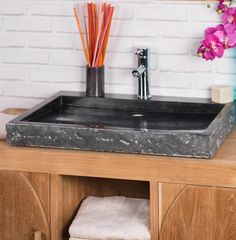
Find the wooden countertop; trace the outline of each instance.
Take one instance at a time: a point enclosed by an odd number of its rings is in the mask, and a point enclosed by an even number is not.
[[[96,177],[140,180],[164,182],[215,186],[230,187],[236,187],[236,128],[212,160],[184,158],[140,155],[96,152],[92,152],[69,150],[33,148],[25,147],[14,147],[9,145],[4,141],[0,141],[0,170],[24,171],[64,175],[87,176]]]

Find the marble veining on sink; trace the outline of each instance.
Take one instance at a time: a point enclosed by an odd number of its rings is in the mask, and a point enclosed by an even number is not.
[[[233,128],[235,123],[233,103],[225,104],[217,104],[202,100],[198,102],[187,102],[182,99],[176,99],[160,98],[154,97],[150,100],[146,101],[137,100],[133,96],[109,95],[104,98],[87,98],[82,93],[68,92],[60,92],[36,107],[7,124],[7,139],[9,143],[14,145],[46,147],[100,151],[131,153],[148,154],[205,158],[209,158],[213,156],[224,141]]]

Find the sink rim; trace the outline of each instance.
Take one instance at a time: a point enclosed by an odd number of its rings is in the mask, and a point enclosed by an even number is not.
[[[183,130],[185,129],[177,130],[144,129],[124,128],[126,127],[99,128],[91,128],[84,125],[78,124],[49,123],[22,121],[26,118],[51,102],[61,96],[77,97],[86,98],[85,93],[81,92],[67,91],[60,91],[58,92],[32,108],[14,119],[6,125],[13,125],[17,124],[19,126],[29,125],[33,126],[37,125],[38,126],[43,126],[47,125],[65,127],[67,126],[72,128],[89,129],[96,129],[96,131],[100,131],[104,130],[109,131],[118,131],[122,130],[122,131],[145,132],[153,132],[163,134],[174,134],[172,133],[180,134],[184,133],[187,134],[206,135],[210,136],[217,130],[218,122],[223,120],[224,113],[228,112],[233,106],[234,103],[220,104],[212,102],[210,99],[187,98],[171,97],[165,97],[153,96],[152,99],[146,101],[153,102],[176,102],[180,103],[213,104],[221,106],[223,107],[218,114],[208,126],[206,129],[198,130]],[[115,94],[107,94],[105,98],[108,99],[128,100],[132,100],[143,101],[141,100],[137,100],[137,97],[135,95]]]

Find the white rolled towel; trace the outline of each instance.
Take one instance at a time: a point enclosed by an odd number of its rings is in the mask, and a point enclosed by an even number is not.
[[[10,121],[16,117],[16,115],[11,115],[3,113],[0,113],[0,139],[6,139],[6,124]]]
[[[103,198],[95,197],[87,197],[83,202],[73,222],[69,229],[71,240],[76,239],[83,239],[106,240],[110,239],[129,240],[150,240],[150,223],[149,219],[150,211],[149,200],[128,198],[124,197],[107,197]]]

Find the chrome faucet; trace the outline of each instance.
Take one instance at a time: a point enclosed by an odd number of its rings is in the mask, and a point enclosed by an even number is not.
[[[137,94],[138,99],[143,100],[147,100],[151,98],[149,87],[149,49],[145,48],[137,48],[134,54],[138,56],[138,68],[132,72],[133,76],[136,78],[138,78],[138,96]]]

